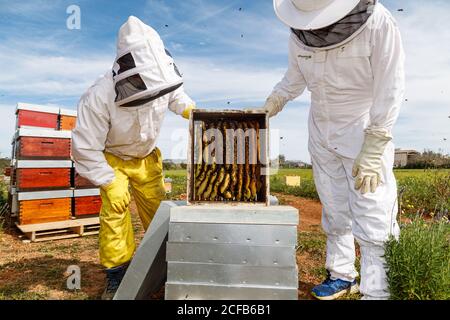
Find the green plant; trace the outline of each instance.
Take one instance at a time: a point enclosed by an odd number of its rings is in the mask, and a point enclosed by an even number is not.
[[[427,222],[417,217],[410,223],[404,226],[400,235],[399,240],[392,238],[387,241],[386,246],[385,256],[388,269],[387,275],[391,299],[400,300],[445,300],[450,299],[450,225],[446,219],[433,222]]]
[[[301,252],[307,252],[318,257],[325,257],[326,251],[326,238],[325,234],[321,233],[314,232],[300,231],[298,234],[298,250]]]
[[[402,199],[402,208],[406,214],[414,214],[417,212],[424,212],[433,215],[440,212],[444,212],[450,210],[450,172],[443,170],[429,170],[425,171],[415,170],[417,172],[411,172],[406,175],[399,175],[398,180],[399,187],[405,190]]]
[[[4,207],[7,201],[8,194],[7,193],[7,188],[6,184],[2,181],[0,181],[0,232],[3,231],[5,224],[5,218]]]
[[[2,181],[0,179],[0,209],[7,201],[7,188],[6,184]]]

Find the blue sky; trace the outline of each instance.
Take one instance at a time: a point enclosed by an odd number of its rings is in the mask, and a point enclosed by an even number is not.
[[[208,0],[70,1],[58,0],[10,1],[0,0],[0,58],[2,62],[2,74],[0,78],[0,116],[3,120],[0,129],[0,152],[3,157],[10,154],[10,141],[14,131],[14,111],[17,102],[53,105],[74,109],[80,96],[98,76],[110,69],[114,58],[117,31],[130,15],[135,15],[156,29],[161,35],[184,75],[186,90],[201,108],[238,108],[261,105],[273,87],[281,78],[286,68],[288,28],[278,21],[273,12],[271,0],[245,0],[228,1]],[[407,55],[407,96],[395,132],[396,147],[440,150],[450,154],[450,18],[450,1],[386,0],[381,2],[389,8],[399,22]],[[280,151],[290,159],[309,161],[307,150],[307,119],[310,95],[306,94],[287,106],[282,113],[271,121],[271,128],[278,129],[282,137]],[[159,144],[166,157],[183,157],[182,149],[174,150],[175,141],[182,145],[186,140],[187,123],[178,117],[167,113]],[[81,10],[81,30],[70,30],[66,28],[67,8],[71,5],[78,5]]]

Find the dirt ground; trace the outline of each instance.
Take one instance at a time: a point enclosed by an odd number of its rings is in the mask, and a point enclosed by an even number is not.
[[[99,299],[104,288],[104,274],[99,263],[97,236],[91,236],[80,238],[37,243],[24,243],[20,238],[20,232],[13,230],[0,230],[0,300],[5,299]],[[281,204],[292,205],[300,210],[299,243],[297,253],[297,259],[299,270],[299,299],[313,299],[309,293],[313,286],[322,281],[327,276],[324,268],[326,239],[320,227],[321,211],[321,206],[319,202],[294,196],[277,194]],[[68,276],[67,268],[72,265],[80,266],[81,273],[81,290],[73,291],[67,289],[66,281]],[[144,233],[136,212],[135,204],[132,202],[132,212],[136,242],[138,244]],[[162,299],[163,290],[153,298]],[[348,296],[343,299],[353,299],[358,297]]]

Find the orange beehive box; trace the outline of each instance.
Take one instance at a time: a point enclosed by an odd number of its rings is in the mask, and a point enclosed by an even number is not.
[[[70,178],[72,163],[71,161],[45,160],[18,160],[16,167],[16,178],[15,185],[18,191],[26,190],[47,189],[62,189],[71,187],[71,183]]]
[[[17,117],[17,128],[26,127],[36,127],[53,129],[57,129],[59,112],[59,108],[29,104],[22,103],[18,103],[16,111]]]
[[[101,199],[99,189],[90,189],[74,190],[74,200],[73,213],[75,217],[81,217],[91,215],[98,215],[101,209],[102,202]]]
[[[16,136],[17,145],[15,149],[17,159],[70,159],[71,133],[70,131],[60,131],[40,129],[42,130],[34,129],[24,129],[22,128],[17,131]]]
[[[17,193],[19,214],[19,223],[20,225],[41,223],[67,220],[71,219],[71,198],[73,193],[72,190],[57,190],[51,191],[27,192]]]
[[[61,109],[60,110],[59,130],[67,130],[71,131],[75,128],[77,116],[77,112],[75,110]]]

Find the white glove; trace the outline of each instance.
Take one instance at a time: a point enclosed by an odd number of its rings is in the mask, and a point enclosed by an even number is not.
[[[287,103],[288,99],[279,95],[271,94],[267,99],[263,108],[269,115],[269,117],[272,117],[279,113]]]
[[[360,191],[363,194],[370,192],[374,193],[381,182],[382,170],[382,158],[386,145],[392,138],[387,132],[383,133],[374,133],[366,130],[365,138],[362,149],[355,161],[353,166],[352,175],[355,179],[355,189]]]
[[[263,107],[259,108],[251,109],[244,109],[247,111],[258,113],[263,113],[267,112],[270,118],[271,117],[272,117],[279,113],[287,103],[288,99],[278,95],[272,94],[267,99]]]

